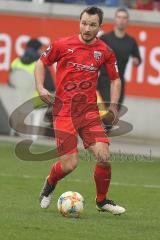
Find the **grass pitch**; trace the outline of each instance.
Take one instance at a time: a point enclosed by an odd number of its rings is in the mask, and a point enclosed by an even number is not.
[[[112,164],[112,181],[109,193],[109,197],[126,208],[128,212],[121,216],[116,216],[106,213],[99,213],[95,208],[95,189],[93,177],[94,160],[82,150],[80,153],[80,160],[79,167],[71,174],[59,183],[56,189],[52,205],[47,209],[40,209],[38,199],[39,193],[45,178],[49,172],[50,167],[53,161],[39,162],[29,162],[20,160],[14,154],[15,144],[0,141],[0,238],[4,240],[51,240],[108,240],[156,240],[160,238],[159,228],[160,218],[160,207],[159,203],[160,195],[160,159],[152,159],[147,162],[142,160],[127,158],[123,161],[119,161],[118,155]],[[83,195],[86,203],[84,213],[80,219],[71,219],[63,217],[58,213],[56,205],[58,197],[64,192],[70,190],[77,191]],[[39,146],[34,146],[34,151],[45,150],[45,147]]]

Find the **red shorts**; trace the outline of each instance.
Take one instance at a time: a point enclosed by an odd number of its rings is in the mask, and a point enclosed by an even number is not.
[[[109,140],[102,125],[99,115],[99,113],[95,112],[90,112],[90,113],[75,117],[74,116],[70,117],[56,116],[53,123],[54,125],[55,136],[57,147],[58,152],[58,156],[63,156],[61,155],[75,153],[79,150],[77,150],[78,136],[79,135],[83,141],[83,144],[85,148],[87,148],[92,144],[96,142],[102,142],[109,143]]]

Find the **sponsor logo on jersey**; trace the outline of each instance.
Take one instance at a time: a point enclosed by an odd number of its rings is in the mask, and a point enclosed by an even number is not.
[[[90,65],[85,65],[73,62],[69,62],[68,61],[67,66],[71,66],[69,65],[74,66],[75,69],[78,70],[87,71],[94,72],[98,70],[98,68],[93,66],[94,65],[88,66]]]
[[[98,60],[101,58],[102,54],[100,51],[94,51],[94,57],[97,61]]]

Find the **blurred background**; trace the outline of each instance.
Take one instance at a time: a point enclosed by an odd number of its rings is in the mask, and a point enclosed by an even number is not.
[[[155,240],[159,239],[160,207],[157,203],[160,198],[160,92],[160,1],[146,0],[129,1],[117,0],[26,0],[22,1],[0,0],[0,197],[0,235],[5,240],[11,239],[18,240],[46,240],[50,239],[63,240],[107,240]],[[127,32],[137,41],[142,61],[138,67],[134,67],[132,57],[128,62],[124,77],[126,86],[124,102],[125,110],[120,118],[120,128],[111,129],[110,159],[113,171],[109,197],[127,209],[127,214],[120,217],[114,217],[108,214],[99,214],[95,208],[95,188],[93,182],[93,171],[95,167],[95,161],[88,151],[79,150],[79,167],[63,181],[59,185],[55,192],[52,206],[43,212],[39,207],[38,198],[45,177],[48,173],[49,168],[55,160],[54,155],[54,144],[53,132],[50,122],[50,111],[46,111],[47,107],[40,101],[35,90],[34,71],[36,61],[43,50],[47,48],[51,41],[57,38],[79,33],[79,14],[86,6],[95,4],[101,7],[104,12],[104,23],[101,31],[108,32],[114,28],[115,11],[119,7],[127,8],[130,18]],[[81,219],[68,219],[62,218],[57,210],[57,200],[62,193],[70,190],[81,193],[85,200],[85,211]],[[46,69],[46,88],[54,93],[56,87],[55,66]],[[83,147],[80,141],[79,146]]]
[[[0,1],[0,95],[0,135],[2,139],[6,136],[11,137],[18,135],[9,125],[8,120],[12,112],[25,101],[36,95],[33,84],[26,85],[25,77],[17,79],[15,82],[16,75],[11,75],[11,70],[14,66],[13,61],[18,58],[26,56],[27,43],[31,39],[37,39],[41,42],[41,46],[37,48],[33,46],[39,53],[48,46],[51,41],[59,37],[69,36],[75,34],[79,31],[79,13],[88,5],[98,5],[104,10],[104,18],[103,31],[110,31],[113,27],[113,22],[115,11],[118,7],[124,7],[128,9],[130,17],[130,23],[128,27],[127,32],[135,38],[138,44],[142,60],[141,64],[138,68],[134,68],[131,59],[128,63],[125,73],[126,88],[124,104],[127,108],[127,112],[120,119],[133,125],[133,130],[121,136],[113,137],[113,150],[121,149],[122,151],[149,154],[151,153],[155,156],[159,156],[160,140],[160,126],[159,122],[160,116],[160,25],[160,1],[146,0],[133,0],[129,1],[125,0],[58,0],[21,0],[14,1],[10,0]],[[39,116],[44,115],[43,108],[42,111],[37,110],[29,119],[31,125],[41,125]],[[55,86],[55,66],[52,66],[49,71]],[[33,139],[37,139],[36,134],[33,133]],[[33,70],[34,66],[28,70],[29,72]],[[54,90],[49,83],[49,89]],[[29,51],[27,49],[27,53],[32,58]],[[30,62],[34,63],[37,59],[34,59]],[[14,83],[17,90],[13,90]],[[16,122],[18,125],[18,118]]]

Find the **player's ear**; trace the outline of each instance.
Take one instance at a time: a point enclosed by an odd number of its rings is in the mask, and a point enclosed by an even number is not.
[[[99,26],[99,32],[101,32],[103,27],[103,26],[102,22]]]
[[[98,34],[97,32],[97,37],[101,37],[104,33],[105,32],[101,29],[100,28]]]

